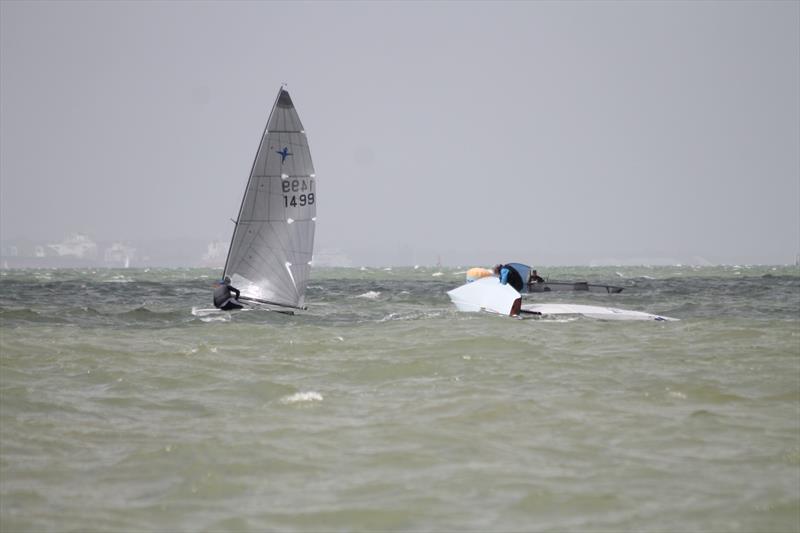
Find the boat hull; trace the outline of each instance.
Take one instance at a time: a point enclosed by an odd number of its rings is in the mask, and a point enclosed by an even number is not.
[[[447,293],[454,305],[462,312],[479,312],[483,311],[493,313],[510,316],[518,315],[521,304],[521,296],[512,286],[501,284],[497,277],[485,277],[469,283],[452,290]]]

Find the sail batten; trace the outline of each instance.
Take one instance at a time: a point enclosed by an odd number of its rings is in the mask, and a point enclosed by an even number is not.
[[[283,87],[279,92],[271,112],[251,170],[232,238],[224,274],[231,277],[233,285],[239,289],[244,297],[292,307],[302,307],[310,270],[313,247],[317,200],[316,177],[305,132],[289,93]]]

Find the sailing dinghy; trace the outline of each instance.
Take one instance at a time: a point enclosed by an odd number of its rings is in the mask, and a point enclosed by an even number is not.
[[[306,134],[291,97],[285,87],[281,87],[272,109],[253,164],[235,225],[223,274],[231,278],[231,284],[241,291],[240,302],[281,309],[305,309],[305,291],[310,276],[316,219],[317,195],[316,178]]]

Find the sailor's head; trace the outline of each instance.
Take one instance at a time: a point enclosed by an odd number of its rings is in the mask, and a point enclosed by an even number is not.
[[[537,270],[532,270],[532,272],[531,270],[532,274],[537,274]]]
[[[493,268],[494,273],[499,274],[502,266],[501,264],[496,264]]]
[[[231,278],[228,276],[224,276],[222,280],[222,283],[226,284],[230,284],[231,282]]]

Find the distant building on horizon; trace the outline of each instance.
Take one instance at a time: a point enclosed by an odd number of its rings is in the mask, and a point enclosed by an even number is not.
[[[131,262],[135,259],[136,253],[136,249],[130,246],[127,246],[121,243],[115,242],[109,247],[105,249],[103,259],[105,263],[110,264],[118,265],[129,269]]]
[[[3,268],[74,268],[95,267],[128,268],[136,257],[136,248],[119,242],[113,242],[106,246],[101,246],[86,234],[74,233],[69,235],[60,242],[43,244],[20,241],[16,241],[12,243],[3,243],[0,247],[0,253]]]
[[[65,257],[69,256],[84,259],[93,259],[97,257],[97,244],[84,234],[75,233],[70,235],[60,243],[54,244],[48,244],[47,247],[60,257]],[[37,257],[41,257],[37,250]]]

